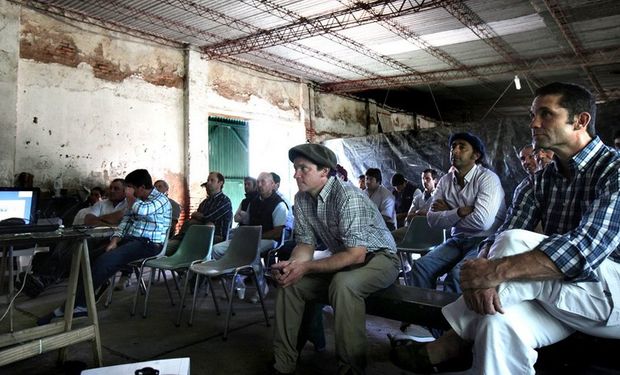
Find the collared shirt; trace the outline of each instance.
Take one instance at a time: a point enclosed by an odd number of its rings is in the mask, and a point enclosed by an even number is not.
[[[87,213],[99,217],[115,212],[123,210],[123,211],[127,209],[127,203],[125,199],[121,200],[119,203],[115,204],[109,199],[104,199],[94,204]]]
[[[408,215],[413,214],[419,210],[424,210],[428,211],[430,208],[434,194],[436,190],[429,192],[425,190],[422,194],[416,195],[413,200],[408,212]]]
[[[480,165],[476,165],[464,176],[465,184],[461,189],[454,171],[441,177],[432,201],[440,199],[444,200],[450,209],[446,211],[429,211],[427,215],[428,222],[431,227],[451,228],[451,236],[485,237],[495,232],[505,218],[506,209],[504,199],[504,192],[498,176],[490,170]],[[471,206],[475,207],[472,213],[462,218],[457,213],[459,207]]]
[[[204,215],[202,219],[204,223],[212,222],[215,227],[215,235],[222,237],[226,237],[226,233],[228,230],[232,220],[232,205],[230,199],[221,191],[202,201],[199,205],[197,211]]]
[[[383,185],[379,185],[377,189],[372,193],[368,188],[364,191],[370,199],[375,205],[379,211],[384,217],[387,223],[396,224],[396,219],[395,202],[394,197],[390,191],[385,187]]]
[[[315,200],[309,193],[299,192],[295,197],[295,239],[300,243],[316,246],[319,239],[333,254],[350,248],[357,247],[363,247],[372,252],[380,250],[387,250],[391,252],[396,252],[396,246],[392,236],[379,212],[363,191],[349,183],[343,182],[331,176]]]
[[[535,184],[529,185],[512,205],[510,214],[495,235],[484,241],[482,245],[493,241],[496,235],[502,231],[515,228],[533,230],[538,222],[542,221],[543,233],[548,236],[537,248],[547,254],[564,275],[566,280],[576,281],[597,281],[593,272],[607,256],[613,261],[620,262],[620,154],[604,144],[597,137],[569,160],[569,172],[572,178],[565,178],[559,171],[556,163],[551,164],[535,175]]]
[[[171,223],[171,205],[166,195],[161,193],[153,188],[145,201],[137,199],[125,214],[117,230],[116,229],[112,237],[118,237],[131,236],[148,239],[154,243],[161,244],[165,241],[166,233],[170,227]]]

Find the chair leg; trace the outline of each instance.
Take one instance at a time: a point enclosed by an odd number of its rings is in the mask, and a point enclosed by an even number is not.
[[[137,308],[138,295],[140,292],[141,287],[144,287],[144,293],[146,293],[146,286],[145,286],[142,278],[144,269],[144,264],[143,262],[138,270],[138,267],[134,267],[134,271],[136,274],[138,281],[138,286],[134,295],[132,307],[130,313],[131,317],[135,315],[136,306]]]
[[[222,339],[224,341],[226,341],[228,332],[231,314],[232,310],[233,298],[233,294],[232,291],[229,295],[228,302],[228,308],[224,331]],[[236,273],[235,273],[231,281],[231,291],[234,289],[234,285]]]
[[[216,313],[219,317],[220,313],[219,306],[217,300],[213,287],[212,283],[210,278],[207,278],[207,280],[208,288],[210,289],[214,303]]]
[[[171,292],[170,288],[168,284],[166,275],[165,274],[165,270],[162,270],[160,269],[159,275],[163,277],[164,282],[170,301],[171,305],[173,306],[175,305]]]
[[[193,324],[193,319],[196,302],[198,293],[200,278],[201,275],[197,273],[196,275],[196,279],[194,289],[191,312],[190,313],[190,318],[187,325],[192,326]]]
[[[155,268],[151,268],[151,272],[146,289],[144,303],[144,308],[142,316],[145,318],[147,317],[147,313],[148,303],[151,287],[155,278],[156,270]]]
[[[184,308],[185,298],[186,295],[191,274],[191,271],[188,269],[186,273],[186,279],[185,279],[183,291],[181,296],[181,300],[177,317],[176,326],[179,327],[182,316],[182,312]]]
[[[106,308],[111,304],[112,300],[112,294],[115,286],[116,272],[110,279],[110,285],[108,291],[106,300],[104,304],[105,309]]]
[[[175,288],[180,298],[180,294],[181,292],[179,286],[179,284],[177,278],[177,272],[173,270],[171,270],[171,272],[172,278],[174,282]],[[180,276],[179,277],[180,279]]]
[[[264,303],[264,298],[262,289],[259,285],[257,276],[255,271],[253,269],[252,271],[253,279],[255,284],[257,287],[257,291],[264,315],[266,323],[266,326],[270,326],[268,314]]]
[[[234,282],[235,278],[233,276],[233,289],[232,287],[229,294],[229,292],[225,282],[223,276],[220,277],[220,282],[225,294],[226,299],[228,302],[229,298],[235,297],[234,296]],[[232,310],[231,313],[234,317],[235,313],[234,310]]]

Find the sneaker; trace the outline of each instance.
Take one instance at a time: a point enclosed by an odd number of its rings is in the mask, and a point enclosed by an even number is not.
[[[260,302],[260,297],[257,290],[250,300],[251,303],[255,304]],[[269,288],[267,284],[265,283],[264,289],[263,292],[263,299],[265,299],[269,291]]]
[[[48,324],[54,319],[64,317],[64,313],[63,308],[59,307],[52,312],[42,317],[37,320],[37,325],[39,326],[43,325]],[[73,318],[84,317],[88,315],[87,308],[82,306],[75,306],[73,312]]]
[[[127,288],[132,285],[131,284],[130,275],[126,275],[122,274],[118,282],[116,284],[114,288],[115,291],[121,291]]]

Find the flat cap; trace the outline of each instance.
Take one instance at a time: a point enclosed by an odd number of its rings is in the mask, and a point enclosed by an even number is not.
[[[336,170],[337,162],[337,158],[333,151],[323,145],[306,143],[295,146],[290,149],[288,153],[290,162],[293,162],[295,158],[300,156],[305,158],[320,166],[326,166]]]

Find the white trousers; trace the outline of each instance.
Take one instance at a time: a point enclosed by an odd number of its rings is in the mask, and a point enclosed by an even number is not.
[[[571,283],[560,280],[534,281],[512,281],[503,283],[498,286],[498,292],[505,314],[480,315],[468,309],[462,297],[453,303],[444,307],[442,311],[451,326],[461,338],[473,342],[473,364],[471,372],[475,374],[535,374],[534,365],[537,359],[535,348],[543,347],[562,340],[575,331],[579,331],[590,335],[609,338],[620,338],[620,264],[607,259],[601,263],[595,272],[600,282],[587,282]],[[508,230],[498,236],[490,251],[490,258],[497,258],[526,252],[536,247],[546,236],[523,230]]]

